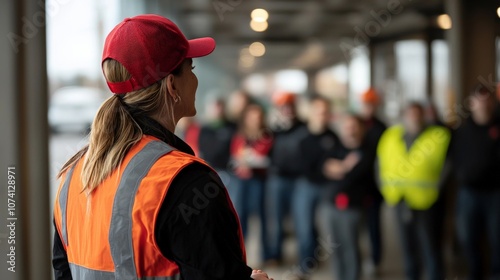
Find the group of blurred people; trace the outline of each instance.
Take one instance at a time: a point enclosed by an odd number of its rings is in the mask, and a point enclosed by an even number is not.
[[[401,116],[401,123],[388,128],[376,115],[381,96],[372,88],[362,95],[362,107],[359,113],[347,113],[334,117],[330,100],[315,95],[308,100],[308,116],[305,122],[299,119],[297,111],[297,96],[291,93],[282,93],[273,98],[272,118],[266,117],[266,108],[244,93],[239,92],[231,96],[227,108],[224,100],[218,99],[208,105],[204,124],[191,123],[184,129],[183,136],[198,154],[220,173],[238,213],[244,235],[248,234],[248,219],[254,213],[260,220],[260,249],[262,261],[269,265],[280,265],[284,262],[283,248],[286,217],[291,216],[298,249],[296,279],[307,279],[313,271],[317,256],[319,220],[336,245],[332,251],[334,272],[338,280],[360,280],[361,266],[359,236],[362,228],[368,228],[372,264],[377,268],[382,260],[381,207],[384,202],[392,207],[404,258],[406,280],[420,279],[424,270],[429,280],[446,279],[442,251],[442,238],[445,208],[453,188],[449,187],[449,178],[455,178],[457,189],[455,220],[457,237],[468,266],[468,279],[500,279],[500,119],[496,98],[486,87],[479,85],[470,92],[470,116],[465,116],[458,128],[452,129],[445,126],[436,116],[435,109],[413,101],[406,105]],[[481,244],[485,239],[489,249],[489,264],[485,265]],[[318,215],[320,206],[324,206],[324,215]]]

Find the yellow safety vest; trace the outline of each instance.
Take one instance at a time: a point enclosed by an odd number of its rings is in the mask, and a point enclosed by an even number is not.
[[[427,128],[422,132],[408,149],[403,138],[404,134],[404,128],[400,125],[396,125],[386,130],[381,137],[377,148],[377,152],[381,184],[381,192],[387,204],[395,205],[403,199],[411,209],[420,210],[424,210],[429,208],[437,201],[439,194],[438,184],[446,157],[448,147],[451,137],[450,131],[446,128],[438,126],[431,126]]]

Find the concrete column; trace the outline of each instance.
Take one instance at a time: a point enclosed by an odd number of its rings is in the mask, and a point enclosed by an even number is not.
[[[370,66],[370,87],[375,87],[375,76],[376,66],[375,47],[376,47],[373,43],[368,45],[368,51]]]
[[[6,227],[7,223],[8,213],[7,204],[8,200],[7,193],[7,170],[9,166],[18,166],[19,160],[18,130],[17,99],[18,86],[16,82],[17,68],[17,58],[13,52],[9,42],[6,37],[9,32],[15,32],[19,30],[15,20],[19,3],[16,1],[2,0],[0,12],[0,27],[2,39],[0,42],[0,75],[1,92],[0,113],[0,126],[2,137],[0,137],[0,199],[0,252],[1,256],[0,269],[0,273],[3,279],[23,279],[23,270],[17,265],[21,263],[22,252],[21,233],[20,225],[15,229],[16,245],[15,257],[16,263],[16,272],[9,272],[7,262],[11,244],[8,244],[10,234],[10,230]],[[18,184],[16,191],[16,200],[20,200],[20,180],[16,180]],[[18,204],[17,209],[22,205]]]
[[[15,273],[7,269],[12,266],[5,261],[0,262],[0,277],[5,280],[16,279],[50,279],[51,273],[50,227],[51,221],[49,210],[48,148],[47,100],[46,43],[45,28],[46,16],[44,2],[23,0],[15,1],[1,0],[0,19],[0,29],[3,40],[0,40],[0,63],[1,104],[0,117],[1,121],[0,154],[0,249],[1,259],[4,260],[13,247],[15,252]],[[15,195],[7,196],[7,170],[9,166],[15,167]],[[7,203],[9,198],[15,201],[15,216],[9,216]],[[15,222],[15,230],[11,232],[6,225],[10,221]],[[8,244],[8,238],[15,234],[15,244]],[[14,221],[8,219],[13,217],[18,219]]]
[[[497,27],[499,19],[495,11],[499,5],[499,1],[483,0],[472,1],[462,0],[445,0],[445,6],[446,12],[452,17],[452,29],[446,32],[446,38],[448,42],[450,50],[450,74],[451,88],[456,97],[456,102],[460,104],[474,86],[479,83],[494,87],[495,77],[495,42],[498,31]]]
[[[433,88],[433,69],[432,48],[432,37],[428,35],[427,34],[426,43],[426,95],[428,103],[433,101],[433,93],[434,95]]]

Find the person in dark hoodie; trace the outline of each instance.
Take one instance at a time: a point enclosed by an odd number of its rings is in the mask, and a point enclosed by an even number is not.
[[[457,199],[456,222],[458,238],[462,246],[468,265],[468,279],[500,279],[500,120],[495,115],[495,105],[498,106],[493,94],[485,86],[479,85],[470,95],[471,116],[455,131],[450,149],[451,157],[459,187]],[[490,278],[486,278],[480,246],[484,232],[487,240],[490,256]]]
[[[270,222],[269,226],[270,252],[270,258],[269,265],[279,264],[282,260],[282,247],[284,236],[284,221],[286,216],[290,210],[291,199],[301,172],[301,162],[302,154],[299,148],[301,140],[306,136],[307,130],[306,126],[297,118],[295,94],[291,93],[281,93],[274,100],[277,111],[273,122],[274,126],[273,133],[275,138],[270,155],[270,175],[268,179],[268,195],[267,199],[268,205],[273,205],[273,207],[269,207],[268,212]]]
[[[317,248],[317,229],[315,224],[317,211],[324,187],[328,184],[328,180],[324,175],[322,171],[322,164],[326,154],[339,144],[338,136],[329,128],[331,116],[329,100],[315,95],[310,102],[309,109],[309,118],[307,124],[307,134],[300,144],[300,150],[302,154],[301,160],[302,166],[301,176],[294,192],[292,199],[292,212],[295,229],[298,241],[300,275],[297,275],[299,279],[306,279],[311,273],[310,260],[314,258],[315,249]]]
[[[325,190],[326,207],[327,227],[329,232],[333,237],[333,243],[342,245],[333,251],[335,256],[334,261],[334,267],[338,279],[349,280],[355,280],[360,278],[360,270],[359,235],[361,222],[363,214],[363,202],[366,197],[368,189],[374,184],[373,169],[373,162],[375,158],[375,152],[366,140],[363,120],[354,114],[349,114],[344,117],[341,123],[340,133],[341,145],[337,145],[329,152],[323,167],[324,175],[332,181]]]

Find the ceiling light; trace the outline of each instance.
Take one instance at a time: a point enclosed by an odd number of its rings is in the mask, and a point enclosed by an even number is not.
[[[500,19],[500,7],[498,7],[497,10],[497,15]]]
[[[260,57],[264,55],[266,51],[265,45],[260,42],[255,42],[250,45],[248,50],[251,55],[256,57]]]
[[[268,25],[267,21],[260,22],[253,20],[250,22],[250,26],[252,30],[257,32],[261,32],[265,31],[268,27]]]
[[[264,9],[262,9],[258,8],[260,9],[255,9],[251,12],[251,16],[252,20],[256,21],[257,22],[263,22],[267,21],[267,20],[269,16],[268,12]]]
[[[450,16],[447,14],[442,14],[437,17],[437,22],[438,26],[442,29],[451,29],[452,27],[452,22]]]

